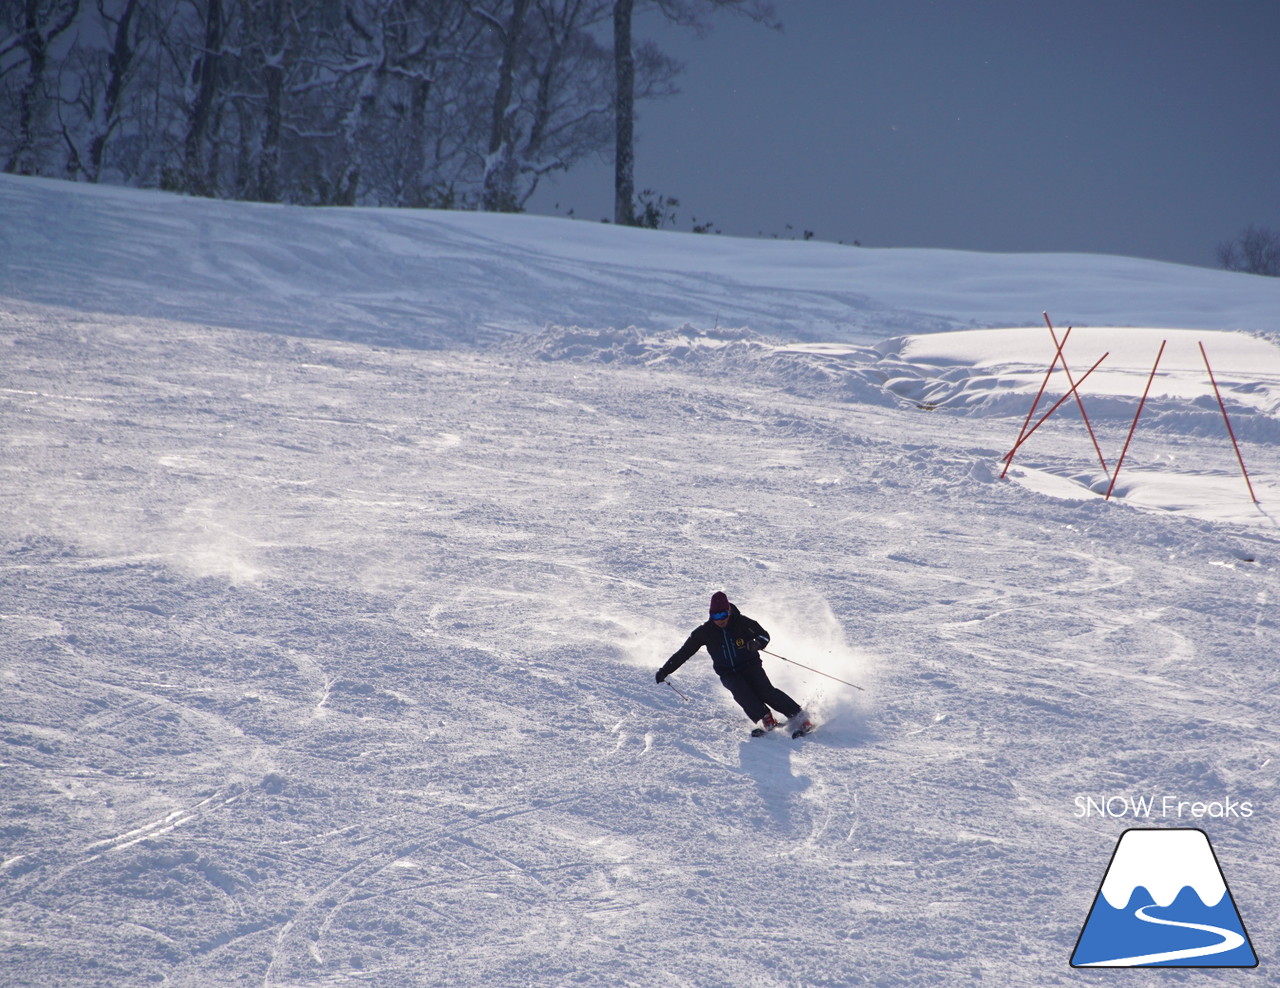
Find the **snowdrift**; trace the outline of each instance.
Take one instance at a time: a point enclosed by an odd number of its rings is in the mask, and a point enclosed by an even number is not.
[[[957,329],[1029,325],[1045,310],[1079,325],[1159,326],[1280,332],[1280,287],[1275,280],[1137,259],[1079,255],[1004,255],[932,250],[865,249],[813,242],[758,241],[632,229],[554,218],[414,210],[310,209],[204,200],[133,190],[0,175],[0,296],[82,310],[411,347],[484,343],[553,325],[671,330],[688,322],[701,328],[744,326],[782,339],[874,345],[887,337]]]

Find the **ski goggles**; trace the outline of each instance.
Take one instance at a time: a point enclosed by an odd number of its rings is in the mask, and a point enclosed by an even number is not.
[[[710,615],[711,620],[715,621],[727,619],[730,615],[729,611],[712,612]]]

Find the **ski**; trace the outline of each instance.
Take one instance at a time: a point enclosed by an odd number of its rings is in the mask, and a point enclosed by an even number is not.
[[[791,738],[796,739],[805,736],[815,731],[816,725],[811,722],[806,721],[802,726],[791,731]],[[784,725],[780,722],[768,727],[759,726],[752,729],[749,735],[753,738],[759,738]]]
[[[785,721],[775,720],[752,729],[749,735],[753,738],[759,738],[772,731],[785,725],[790,732],[793,739],[797,739],[812,732],[817,726],[806,716],[798,728],[791,728],[795,720]]]

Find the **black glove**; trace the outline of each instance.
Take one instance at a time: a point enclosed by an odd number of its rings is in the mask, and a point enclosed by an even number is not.
[[[666,680],[667,673],[664,668],[660,668],[655,674],[655,683],[660,684]]]
[[[757,638],[752,638],[747,640],[746,645],[747,648],[753,651],[757,651],[763,648],[763,646],[768,643]]]

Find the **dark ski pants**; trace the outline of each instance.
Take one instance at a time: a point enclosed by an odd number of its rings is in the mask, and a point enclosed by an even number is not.
[[[752,721],[760,721],[771,707],[789,719],[801,710],[800,705],[787,694],[771,683],[762,665],[754,665],[731,672],[720,674],[721,683],[732,693],[734,699]]]

